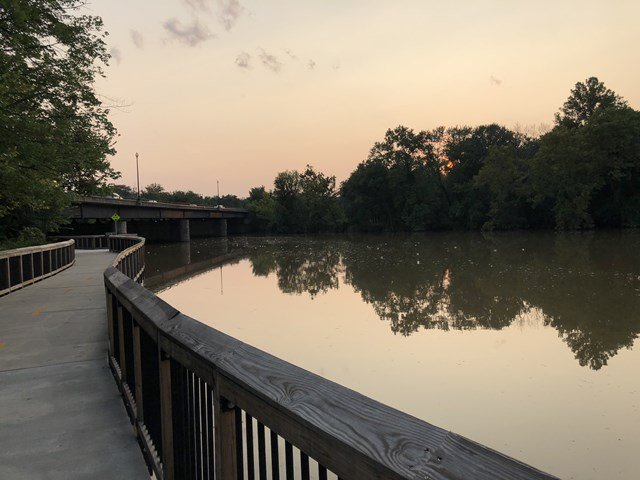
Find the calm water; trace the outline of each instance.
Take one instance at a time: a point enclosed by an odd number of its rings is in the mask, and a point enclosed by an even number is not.
[[[593,234],[514,233],[488,236],[477,234],[437,234],[311,238],[292,237],[208,239],[182,244],[148,246],[147,286],[184,313],[273,354],[415,416],[468,437],[566,479],[640,479],[640,281],[640,232],[606,232]]]

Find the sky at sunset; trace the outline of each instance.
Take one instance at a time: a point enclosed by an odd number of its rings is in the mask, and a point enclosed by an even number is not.
[[[524,1],[514,0],[385,1],[373,0],[94,0],[85,11],[102,17],[109,35],[107,42],[113,58],[97,88],[109,104],[119,105],[110,116],[120,132],[112,165],[124,175],[120,182],[135,186],[135,151],[140,153],[141,186],[156,181],[169,190],[188,189],[207,195],[215,194],[216,180],[220,180],[221,192],[246,196],[250,187],[264,185],[270,188],[276,172],[311,165],[343,181],[387,130],[400,124],[419,130],[447,126],[497,122],[510,127],[549,124],[576,82],[595,75],[637,109],[640,105],[639,27],[640,1],[622,0],[599,1],[583,0]]]

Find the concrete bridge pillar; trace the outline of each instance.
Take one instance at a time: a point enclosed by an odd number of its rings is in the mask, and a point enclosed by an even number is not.
[[[225,219],[219,219],[214,222],[213,228],[214,226],[214,232],[213,236],[218,237],[226,237],[227,235],[227,220]]]
[[[190,242],[190,224],[188,219],[182,219],[180,220],[179,221],[179,241],[182,242]]]
[[[176,256],[175,260],[179,261],[180,266],[189,265],[191,262],[191,247],[190,243],[180,243],[176,245]]]
[[[116,222],[116,229],[117,229],[116,233],[119,234],[126,234],[127,232],[127,221],[119,220],[121,221]]]

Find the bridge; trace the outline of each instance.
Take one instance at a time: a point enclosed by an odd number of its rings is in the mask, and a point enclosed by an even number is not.
[[[151,241],[173,241],[188,242],[191,237],[223,237],[230,233],[243,233],[247,228],[249,213],[246,209],[204,206],[192,204],[181,204],[151,201],[142,201],[94,196],[76,198],[67,213],[72,220],[72,234],[102,234],[109,226],[114,224],[112,217],[116,214],[120,219],[116,222],[117,229],[111,228],[116,233],[122,234],[132,232],[140,235]]]
[[[551,480],[556,478],[461,436],[418,419],[277,358],[184,315],[144,287],[144,238],[128,235],[112,235],[103,240],[79,238],[42,247],[4,252],[0,255],[0,293],[9,293],[0,300],[0,329],[8,340],[0,355],[0,427],[5,434],[0,439],[0,478],[150,478],[143,465],[158,479],[291,479],[498,480]],[[109,365],[125,409],[105,382],[105,364]],[[85,252],[76,266],[75,242],[88,248],[108,247],[110,251]],[[127,415],[141,449],[134,440],[134,434],[123,427]],[[59,314],[44,322],[39,317],[43,312]],[[85,351],[104,359],[82,357]],[[83,361],[95,362],[85,368]],[[96,285],[96,274],[103,277]]]

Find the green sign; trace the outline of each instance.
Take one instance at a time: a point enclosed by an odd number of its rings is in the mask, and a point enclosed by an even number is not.
[[[116,213],[117,214],[112,215],[111,219],[116,222],[119,221],[121,217]]]

